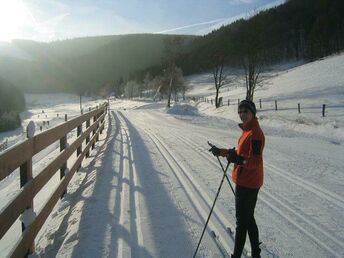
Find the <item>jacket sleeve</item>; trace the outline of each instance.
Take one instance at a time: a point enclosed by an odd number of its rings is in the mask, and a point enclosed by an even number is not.
[[[249,141],[250,146],[249,147],[249,154],[247,155],[240,155],[243,156],[245,160],[243,165],[242,166],[247,169],[250,170],[254,169],[262,163],[262,154],[264,146],[264,139],[256,138],[251,138]]]
[[[220,149],[220,156],[225,157],[228,155],[228,149]]]

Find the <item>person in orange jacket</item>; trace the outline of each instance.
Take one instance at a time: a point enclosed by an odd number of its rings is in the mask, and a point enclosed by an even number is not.
[[[242,122],[239,126],[243,130],[238,142],[237,148],[227,149],[220,149],[214,146],[209,150],[216,156],[220,156],[227,157],[229,162],[234,163],[234,167],[232,173],[232,179],[236,185],[235,190],[236,223],[235,246],[232,258],[240,258],[242,254],[246,238],[246,234],[248,233],[251,246],[251,252],[252,258],[261,258],[260,254],[261,250],[259,246],[259,231],[254,216],[255,207],[259,190],[263,183],[263,151],[265,143],[265,137],[259,125],[256,115],[256,108],[254,103],[249,100],[242,100],[238,106],[238,113]]]

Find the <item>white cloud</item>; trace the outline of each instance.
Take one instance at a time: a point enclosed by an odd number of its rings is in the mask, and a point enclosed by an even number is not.
[[[277,6],[285,2],[285,0],[278,0],[257,8],[253,11],[242,13],[238,15],[224,19],[221,21],[209,27],[201,29],[194,33],[197,35],[203,35],[208,33],[214,30],[219,28],[224,25],[227,25],[234,22],[235,21],[241,19],[247,19],[253,15],[257,12],[268,9],[272,7]],[[255,1],[253,0],[239,0],[242,1]]]
[[[257,12],[263,10],[279,5],[285,2],[285,0],[278,0],[260,7],[258,7],[253,11],[242,13],[235,16],[225,18],[221,18],[214,20],[197,23],[178,27],[164,30],[154,33],[160,33],[179,32],[186,31],[187,29],[194,28],[198,28],[196,29],[191,32],[188,30],[188,34],[189,33],[196,35],[204,35],[225,25],[232,23],[237,20],[242,19],[247,19],[253,15]],[[253,2],[256,0],[234,0],[234,2]],[[203,25],[208,25],[211,24],[211,26],[205,26]]]
[[[218,19],[210,21],[198,23],[193,24],[179,27],[165,30],[157,32],[155,32],[156,34],[163,33],[172,32],[185,29],[199,26],[211,24],[218,23],[218,22],[226,20],[226,18],[220,18],[222,19]]]
[[[230,3],[233,4],[237,5],[238,4],[251,4],[257,1],[255,0],[231,0]]]

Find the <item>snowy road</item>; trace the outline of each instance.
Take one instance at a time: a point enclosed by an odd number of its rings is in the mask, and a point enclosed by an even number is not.
[[[240,131],[235,121],[211,117],[195,116],[171,116],[154,106],[146,106],[112,112],[105,143],[95,158],[86,169],[85,178],[79,182],[79,188],[68,196],[65,207],[61,204],[54,216],[63,215],[63,221],[57,231],[50,235],[50,243],[46,247],[43,240],[38,242],[40,253],[43,257],[57,256],[62,257],[192,257],[222,176],[222,172],[216,159],[208,153],[207,139],[224,148],[236,143]],[[341,158],[342,147],[322,139],[315,139],[310,136],[276,132],[273,128],[263,128],[266,134],[267,142],[265,153],[265,183],[260,192],[256,210],[257,221],[267,257],[344,257],[344,224],[343,220],[344,208],[341,170],[344,164]],[[226,231],[227,226],[234,229],[235,221],[234,197],[229,185],[225,182],[212,218],[199,250],[198,257],[221,257],[221,252],[210,234],[212,229],[216,232],[225,250],[229,253],[233,247],[232,235]],[[249,252],[249,244],[245,247]]]

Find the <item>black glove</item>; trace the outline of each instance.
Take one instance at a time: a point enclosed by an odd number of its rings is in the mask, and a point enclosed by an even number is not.
[[[233,148],[228,150],[227,159],[230,163],[238,164],[239,165],[243,165],[244,159],[242,156],[237,155],[236,150],[235,152],[235,148]]]
[[[214,156],[219,156],[220,154],[220,149],[215,146],[212,146],[209,150],[210,153],[211,151]]]

